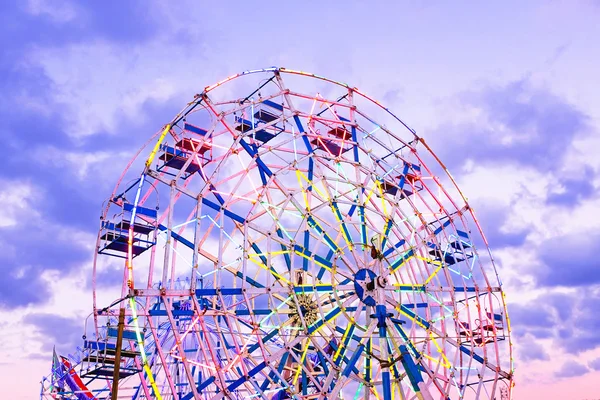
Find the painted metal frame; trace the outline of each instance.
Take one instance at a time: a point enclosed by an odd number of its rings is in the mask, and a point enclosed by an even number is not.
[[[116,314],[124,307],[127,317],[125,356],[120,367],[132,372],[119,382],[119,397],[168,399],[219,398],[311,399],[316,398],[457,399],[510,397],[513,385],[512,345],[504,295],[487,242],[470,206],[444,165],[417,133],[382,105],[349,85],[304,72],[275,67],[241,73],[209,86],[159,131],[134,184],[122,185],[134,162],[130,162],[105,207],[96,250],[125,258],[121,297],[109,307],[97,304],[97,258],[94,263],[94,332],[77,354],[70,357],[90,391],[99,398],[112,383],[93,374],[109,367]],[[55,371],[43,381],[42,398],[54,398],[61,371]],[[79,395],[63,388],[63,395]],[[126,220],[111,217],[127,213]]]

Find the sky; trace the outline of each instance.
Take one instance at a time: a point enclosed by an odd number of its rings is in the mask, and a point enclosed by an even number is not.
[[[313,72],[354,86],[384,103],[422,136],[446,164],[475,209],[498,264],[513,325],[516,373],[515,399],[600,399],[600,268],[600,246],[600,97],[597,90],[597,72],[600,68],[600,3],[596,0],[473,2],[433,2],[401,1],[205,2],[23,0],[0,2],[0,133],[3,145],[0,182],[0,383],[13,399],[32,399],[38,394],[40,377],[49,373],[53,344],[66,351],[81,343],[84,322],[91,310],[91,268],[101,206],[133,153],[204,87],[243,70],[274,66]]]

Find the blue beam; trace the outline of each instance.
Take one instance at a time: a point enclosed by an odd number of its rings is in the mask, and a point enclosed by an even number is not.
[[[352,243],[352,238],[348,229],[345,223],[342,215],[337,204],[337,202],[333,201],[332,201],[331,205],[336,215],[344,233],[344,235],[349,242]]]
[[[328,292],[333,291],[333,286],[331,285],[321,285],[317,286],[307,285],[298,285],[293,288],[294,292],[298,293],[317,292],[330,291]]]
[[[272,383],[276,384],[279,380],[279,378],[273,369],[268,376],[264,381],[260,388],[263,392],[267,390],[271,383]],[[289,356],[289,352],[285,352],[282,357],[278,365],[277,371],[281,375],[282,372],[287,362],[287,360]]]
[[[424,382],[420,371],[413,359],[406,346],[404,345],[400,345],[399,348],[401,355],[401,362],[407,374],[412,387],[416,394],[420,392],[420,388],[419,384]]]
[[[326,377],[329,373],[329,369],[327,366],[327,360],[321,351],[317,349],[315,349],[316,354],[319,360],[319,364],[323,369],[325,375]]]
[[[236,271],[235,274],[237,277],[244,280],[253,286],[259,288],[264,288],[265,286],[259,283],[253,279],[249,277],[244,275],[241,271]]]
[[[406,174],[408,173],[409,165],[409,164],[405,162],[403,171],[399,181],[399,188],[402,190],[405,183]]]
[[[345,335],[345,339],[341,345],[342,346],[342,350],[340,350],[339,356],[335,360],[336,365],[340,366],[339,365],[348,347],[350,341],[353,337],[353,333],[356,325],[352,322],[350,322],[350,326],[344,331],[343,330],[343,335]],[[336,329],[337,331],[337,326]]]
[[[332,268],[333,266],[331,262],[331,260],[335,254],[335,252],[334,251],[330,249],[324,260],[323,258],[319,256],[315,256],[315,259],[319,258],[319,262],[323,262],[327,261],[327,264],[323,264],[329,266],[329,268]],[[326,269],[322,267],[321,267],[317,275],[317,279],[321,280],[324,274]]]
[[[270,340],[279,333],[279,329],[275,329],[269,333],[265,336],[260,339],[260,340],[263,344],[269,341]],[[259,343],[257,342],[248,348],[248,354],[250,354],[260,347]]]
[[[270,177],[272,176],[272,172],[260,158],[258,155],[257,151],[247,143],[246,143],[244,139],[240,139],[240,144],[244,149],[255,161],[260,170],[262,170],[266,175]]]
[[[343,376],[348,377],[353,370],[355,370],[355,366],[358,360],[362,354],[365,348],[364,344],[360,344],[356,350],[355,351],[352,357],[348,362],[343,372]]]
[[[454,287],[454,291],[457,292],[476,292],[477,290],[477,288],[475,287]]]
[[[220,293],[224,295],[241,295],[242,293],[242,288],[222,288],[212,289],[205,288],[207,289],[196,289],[196,295],[199,296],[215,296]]]
[[[294,250],[304,255],[305,257],[312,258],[317,262],[323,265],[324,265],[330,269],[333,268],[333,264],[327,259],[320,256],[312,253],[304,247],[298,245],[294,245]]]
[[[283,106],[270,100],[267,99],[263,100],[262,101],[263,104],[276,109],[280,111],[283,111]]]
[[[383,396],[384,400],[391,400],[391,383],[389,370],[387,370],[382,372],[382,383],[384,395]]]
[[[358,144],[357,146],[358,141],[357,138],[356,127],[352,125],[351,130],[352,140],[355,144],[354,143],[353,149],[354,161],[358,163],[359,161]]]
[[[199,385],[198,384],[197,391],[200,393],[208,386],[215,381],[215,377],[211,376]],[[181,400],[191,400],[193,396],[193,392],[190,391],[188,394],[183,397],[181,397]]]
[[[291,271],[291,260],[290,256],[288,252],[285,252],[284,255],[285,260],[288,271]],[[282,239],[284,239],[283,234],[283,233],[280,228],[277,228],[276,231],[278,236]],[[284,244],[280,244],[282,251],[286,251],[288,248]]]
[[[194,310],[171,310],[172,314],[174,317],[185,316],[193,316],[194,314]],[[167,316],[168,314],[166,310],[149,310],[148,313],[151,316]]]
[[[366,225],[365,212],[364,205],[360,205],[359,208],[359,214],[361,226],[361,239],[363,244],[367,246],[367,230]]]
[[[309,153],[313,153],[313,151],[312,147],[308,138],[304,133],[305,133],[305,131],[298,115],[294,115],[294,120],[299,131],[302,135],[302,138],[305,145]]]
[[[268,309],[253,309],[251,310],[247,309],[245,310],[235,310],[235,314],[240,316],[251,315],[270,315],[273,311],[274,310]]]
[[[387,242],[389,233],[393,223],[391,218],[388,218],[383,234],[383,238],[380,251],[383,251]]]
[[[310,246],[310,234],[309,230],[305,230],[304,233],[304,239],[303,246],[304,244],[304,249],[308,249]],[[308,271],[308,259],[304,258],[303,261],[303,269],[304,271]]]
[[[474,359],[479,362],[483,365],[485,365],[485,361],[484,358],[475,353],[475,351],[469,349],[464,346],[460,345],[460,350],[464,353],[473,357],[473,359]]]
[[[353,334],[348,336],[348,337],[352,337],[350,338],[358,343],[360,343],[361,342],[362,338],[356,335]],[[335,328],[337,332],[339,332],[343,334],[345,333],[345,331],[342,327],[336,326]]]
[[[403,305],[406,307],[409,308],[426,308],[430,305],[427,303],[408,303]]]
[[[337,251],[340,249],[337,245],[322,228],[318,223],[312,216],[313,215],[308,215],[307,220],[308,224],[313,228],[321,235],[322,235],[328,245],[332,250]]]
[[[265,266],[266,266],[268,262],[267,259],[262,252],[256,243],[252,243],[251,246],[253,250],[254,250],[261,260]]]
[[[422,325],[429,330],[430,324],[429,322],[418,315],[404,305],[401,304],[400,307],[403,312],[416,322],[420,323]]]
[[[434,235],[438,235],[443,229],[449,225],[452,221],[449,217],[443,224],[434,231]]]
[[[327,313],[324,318],[314,323],[308,327],[308,334],[311,334],[317,330],[323,325],[333,319],[342,312],[340,307],[336,307],[336,308]]]
[[[408,251],[402,256],[393,263],[390,268],[391,268],[392,272],[394,272],[401,266],[410,258],[414,255],[414,249],[411,249]]]
[[[204,136],[207,134],[207,130],[206,130],[184,122],[184,130],[195,133],[199,135]]]
[[[351,217],[356,209],[357,208],[357,204],[352,204],[352,205],[349,210],[348,212],[348,216]],[[356,201],[358,201],[357,199]]]
[[[245,224],[246,222],[247,221],[240,216],[234,213],[220,205],[217,204],[205,198],[202,198],[202,202],[205,206],[206,205],[216,211],[223,211],[224,215],[225,215],[234,220],[241,223],[241,224]]]
[[[392,377],[397,380],[398,379],[400,378],[400,374],[396,365],[396,363],[395,362],[392,366],[392,373],[393,371]],[[391,345],[389,341],[387,341],[388,353],[389,354],[393,354],[393,351]]]
[[[155,219],[157,218],[157,211],[156,209],[152,209],[140,206],[136,206],[138,207],[135,207],[136,211],[136,214],[148,216],[149,217]],[[129,203],[123,203],[123,207],[124,211],[131,212],[133,212],[134,206],[133,204]]]
[[[210,184],[209,187],[213,195],[214,195],[221,205],[222,205],[226,202],[225,201],[222,196],[218,193],[216,191],[216,187],[212,184]],[[206,180],[205,178],[204,180]]]
[[[227,389],[230,391],[234,391],[238,387],[258,373],[267,366],[267,364],[264,360],[263,362],[259,364],[249,371],[247,376],[243,376],[228,386]]]
[[[367,347],[367,355],[365,359],[365,381],[367,382],[371,382],[372,376],[372,360],[370,354],[372,354],[372,339],[368,339],[366,349]]]
[[[314,162],[312,158],[310,158],[308,164],[308,177],[309,185],[307,189],[307,191],[312,191],[312,184],[314,171]]]
[[[387,336],[386,321],[388,314],[385,305],[378,304],[375,308],[375,315],[378,321],[379,334],[379,338],[383,340],[388,345]],[[384,400],[391,400],[391,382],[390,378],[389,367],[386,369],[382,364],[382,384],[384,396]],[[386,362],[389,360],[385,360]]]
[[[396,249],[397,249],[405,244],[407,242],[403,239],[402,239],[392,247],[383,252],[383,256],[386,257],[390,254]]]
[[[251,245],[252,249],[256,252],[264,266],[269,268],[269,270],[276,279],[279,280],[278,272],[275,270],[273,266],[268,267],[269,265],[267,258],[264,255],[261,250],[256,243],[252,243]]]

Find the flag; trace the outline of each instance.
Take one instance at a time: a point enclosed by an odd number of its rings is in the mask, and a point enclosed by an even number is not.
[[[53,351],[52,370],[50,388],[50,393],[52,393],[53,398],[57,399],[59,398],[54,395],[58,392],[64,391],[64,370],[63,365],[60,361],[56,352],[55,348],[54,346]]]

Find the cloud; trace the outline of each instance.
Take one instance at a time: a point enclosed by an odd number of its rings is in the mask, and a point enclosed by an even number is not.
[[[574,354],[579,354],[586,351],[596,349],[600,344],[600,339],[598,332],[600,329],[600,322],[595,313],[600,303],[596,298],[594,307],[583,306],[579,303],[579,309],[572,310],[577,317],[563,322],[573,325],[559,328],[559,338],[558,342],[563,349],[569,353]]]
[[[140,44],[145,42],[154,37],[160,33],[160,29],[157,29],[160,25],[161,20],[159,11],[156,7],[152,7],[142,0],[135,0],[124,3],[118,0],[102,1],[102,4],[94,3],[79,3],[85,6],[81,8],[82,25],[86,25],[88,30],[93,33],[94,37],[104,37],[115,42],[124,42]]]
[[[189,72],[183,77],[172,71],[171,58],[156,58],[156,54],[169,44],[159,39],[146,47],[130,48],[125,43],[117,44],[101,40],[97,40],[92,43],[73,44],[64,47],[46,47],[37,49],[29,55],[28,65],[40,67],[56,87],[51,100],[64,105],[70,111],[64,114],[67,120],[63,130],[71,137],[80,139],[90,135],[107,134],[122,134],[123,130],[119,122],[123,120],[143,122],[150,117],[144,112],[146,103],[157,102],[163,105],[175,97],[179,98],[178,105],[170,111],[167,122],[195,92],[201,90],[200,85],[190,88],[185,80]],[[171,53],[181,53],[186,52],[179,46],[171,48]],[[138,64],[152,66],[140,70],[136,70]],[[188,97],[183,99],[182,93]]]
[[[48,77],[44,69],[25,60],[32,49],[44,44],[44,35],[32,36],[27,32],[19,36],[19,28],[9,21],[0,26],[0,44],[6,44],[4,53],[0,57],[0,89],[5,95],[0,98],[0,117],[3,121],[0,131],[5,147],[0,172],[0,199],[3,205],[0,215],[0,272],[3,276],[3,283],[0,287],[0,309],[10,309],[47,303],[53,296],[51,279],[62,279],[81,270],[92,256],[95,232],[99,225],[100,206],[108,196],[121,171],[125,168],[131,156],[156,128],[155,123],[141,120],[124,121],[118,114],[114,122],[119,126],[119,135],[108,136],[104,131],[95,137],[76,141],[68,135],[69,111],[64,102],[54,95],[58,89],[57,82]],[[149,95],[133,91],[130,97],[124,97],[124,107],[129,107],[159,118],[170,119],[180,105],[166,108],[161,98],[155,101],[153,91],[162,90],[160,86],[148,86]],[[14,9],[14,13],[23,21],[36,21],[31,23],[54,37],[53,46],[59,47],[79,41],[68,35],[57,34],[57,21],[46,21],[42,15],[29,15],[22,9]],[[6,37],[21,37],[21,46],[14,46]],[[83,12],[77,4],[74,12]],[[75,22],[65,20],[64,26]]]
[[[79,318],[68,318],[60,315],[47,313],[30,313],[23,318],[23,323],[33,326],[38,335],[38,339],[42,345],[41,349],[43,353],[50,354],[55,344],[57,345],[57,352],[64,354],[68,352],[73,352],[77,345],[81,345],[82,337],[84,330],[84,322]]]
[[[509,313],[520,356],[525,358],[524,361],[539,359],[545,354],[533,344],[533,340],[548,339],[545,344],[552,343],[553,352],[558,351],[562,354],[580,355],[585,352],[597,349],[600,345],[600,320],[597,316],[597,311],[600,307],[600,287],[582,287],[579,291],[561,292],[546,292],[526,302],[509,304]],[[550,357],[554,358],[554,353],[548,353]]]
[[[79,241],[83,234],[76,229],[65,229],[61,224],[56,224],[42,212],[46,192],[33,185],[0,177],[1,184],[0,197],[3,207],[0,213],[0,272],[3,277],[3,282],[0,286],[0,309],[7,309],[46,302],[51,295],[47,282],[43,277],[44,272],[52,270],[59,271],[64,274],[70,272],[91,253]]]
[[[591,167],[585,167],[583,172],[573,177],[569,176],[558,179],[558,192],[551,192],[547,199],[547,203],[551,205],[557,205],[567,207],[573,207],[579,204],[583,201],[593,196],[596,192],[595,188],[593,184],[596,175]]]
[[[97,289],[103,290],[105,289],[119,287],[123,284],[123,267],[117,263],[113,263],[105,267],[97,270],[95,278],[96,284]],[[90,278],[87,281],[86,287],[91,290],[92,286],[92,282]]]
[[[47,302],[52,295],[49,282],[43,277],[45,273],[51,271],[59,271],[61,278],[71,273],[83,264],[92,254],[89,248],[80,241],[85,237],[82,232],[75,229],[62,229],[55,226],[27,224],[0,229],[1,236],[0,245],[0,273],[3,277],[3,283],[0,287],[0,309],[9,309]]]
[[[139,0],[135,0],[124,3],[113,0],[105,0],[102,4],[60,0],[47,1],[29,0],[26,4],[22,2],[3,2],[0,7],[0,44],[3,48],[0,61],[10,61],[15,67],[22,68],[22,56],[30,51],[32,47],[63,46],[72,43],[80,43],[92,40],[105,40],[117,43],[143,43],[160,33],[161,29],[156,29],[161,19],[160,9],[154,8]]]
[[[588,363],[588,365],[592,370],[599,371],[600,369],[600,358],[596,358]]]
[[[0,179],[0,202],[3,206],[0,210],[0,228],[11,227],[23,222],[21,220],[28,218],[34,218],[38,217],[36,210],[33,206],[35,197],[40,197],[34,186],[20,181],[4,179]]]
[[[555,375],[560,378],[566,378],[584,375],[590,371],[586,366],[581,364],[574,361],[566,361],[562,366],[556,373]]]
[[[108,183],[110,177],[114,180],[124,168],[127,162],[133,155],[134,149],[119,151],[90,151],[60,148],[50,145],[48,146],[39,146],[33,153],[37,163],[49,167],[69,171],[69,175],[74,175],[80,181],[93,180],[101,183],[103,187],[108,189],[113,182]]]
[[[509,304],[509,313],[513,327],[513,331],[516,336],[524,336],[529,332],[535,337],[539,338],[543,336],[551,336],[551,329],[554,325],[555,321],[552,313],[552,309],[544,305],[540,305],[537,301],[533,301],[524,304],[518,303]]]
[[[600,282],[600,262],[597,255],[600,251],[600,236],[594,232],[578,232],[548,239],[541,244],[538,250],[538,257],[545,266],[537,272],[537,280],[539,284],[552,287],[557,286],[583,286]]]
[[[44,281],[36,277],[32,279],[25,275],[31,273],[31,269],[22,266],[15,275],[9,275],[9,268],[2,268],[3,280],[2,288],[0,291],[0,309],[11,309],[31,304],[38,304],[47,301],[50,296],[50,293]]]
[[[577,292],[564,293],[552,292],[543,294],[523,305],[517,304],[510,305],[509,312],[514,325],[513,330],[517,337],[528,335],[538,338],[552,338],[554,344],[564,352],[575,355],[598,348],[600,344],[600,337],[597,333],[600,329],[600,321],[597,317],[597,311],[600,307],[600,288],[580,288]]]
[[[32,15],[37,16],[44,16],[49,18],[56,23],[64,23],[70,21],[76,17],[76,11],[74,5],[68,1],[56,1],[50,2],[39,0],[29,0],[26,7],[26,11]]]
[[[512,247],[518,247],[524,244],[528,235],[533,230],[531,226],[520,227],[517,229],[506,229],[511,215],[511,206],[505,207],[498,204],[479,202],[481,205],[477,206],[476,212],[487,241],[491,247],[495,248]]]
[[[550,357],[544,348],[542,344],[531,335],[527,335],[526,337],[518,341],[518,349],[519,359],[522,361],[549,360]]]
[[[540,171],[555,171],[561,168],[567,149],[572,145],[574,139],[585,135],[589,127],[589,117],[575,106],[544,88],[535,87],[525,78],[505,84],[484,87],[479,90],[465,93],[459,98],[463,115],[473,115],[460,123],[442,125],[437,130],[440,138],[446,145],[439,145],[441,157],[452,170],[463,164],[469,159],[478,164],[490,165],[508,163],[534,168]]]
[[[544,294],[542,303],[548,306],[551,306],[559,320],[567,320],[572,314],[572,309],[575,303],[575,300],[573,296],[565,293],[549,293],[545,295]]]

